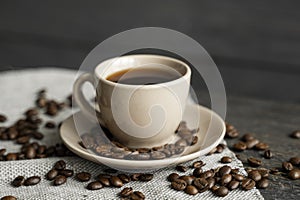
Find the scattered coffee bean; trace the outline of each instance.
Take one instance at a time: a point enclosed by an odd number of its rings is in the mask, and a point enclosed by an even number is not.
[[[153,179],[153,174],[141,174],[139,178],[140,182],[141,181],[147,182]]]
[[[241,185],[242,187],[242,189],[246,190],[250,190],[255,187],[255,181],[251,179],[247,178],[243,180]]]
[[[53,180],[58,174],[58,171],[56,169],[52,169],[46,174],[46,178],[49,180]]]
[[[247,149],[247,145],[243,142],[241,141],[233,145],[233,149],[236,151],[243,151]]]
[[[266,178],[262,178],[261,180],[256,183],[256,187],[260,189],[264,189],[268,187],[269,185],[269,180]]]
[[[244,180],[244,176],[243,176],[239,174],[234,174],[233,177],[234,179],[240,182]]]
[[[239,134],[237,130],[236,130],[234,126],[227,123],[226,124],[226,132],[225,137],[228,138],[235,138],[239,136]]]
[[[16,141],[16,143],[20,144],[24,144],[29,142],[30,138],[28,135],[26,135],[24,136],[18,137]]]
[[[254,134],[248,133],[247,133],[243,135],[241,139],[241,140],[245,142],[250,141],[256,138],[252,135]]]
[[[122,187],[123,185],[123,183],[119,177],[115,176],[111,176],[110,181],[111,185],[117,187]]]
[[[231,167],[226,165],[224,166],[223,166],[219,169],[218,173],[220,177],[224,176],[226,174],[230,174],[231,170]]]
[[[7,121],[7,117],[5,115],[1,114],[0,115],[0,123],[6,122]]]
[[[11,185],[15,187],[19,187],[22,186],[25,180],[24,176],[18,176],[12,181]]]
[[[55,126],[55,122],[51,121],[50,121],[46,123],[45,126],[45,127],[50,129],[55,128],[56,124]]]
[[[228,157],[229,156],[225,156],[221,158],[221,163],[231,163],[232,162],[232,158]]]
[[[131,180],[130,176],[129,176],[125,174],[119,174],[118,176],[121,180],[123,183],[129,183]]]
[[[207,178],[206,180],[208,183],[208,188],[210,189],[215,185],[216,181],[216,179],[212,177]],[[201,192],[200,190],[199,192]]]
[[[295,166],[300,166],[300,157],[293,157],[289,159],[289,162],[293,164]]]
[[[178,191],[183,190],[187,187],[187,183],[183,180],[181,179],[177,179],[172,182],[171,183],[171,187],[176,190],[180,190]]]
[[[81,173],[77,173],[76,176],[77,180],[81,182],[85,182],[90,180],[91,176],[91,174],[87,172],[79,172]]]
[[[262,177],[258,170],[253,170],[248,173],[248,178],[250,178],[255,181],[257,182],[257,181],[261,180]]]
[[[38,176],[33,176],[28,178],[24,181],[24,185],[26,186],[30,186],[38,184],[41,180],[42,179]]]
[[[300,139],[300,130],[297,130],[293,131],[290,135],[291,138]]]
[[[288,177],[293,180],[295,180],[300,179],[300,169],[295,169],[291,170],[288,174]]]
[[[177,165],[176,167],[176,171],[177,170],[181,172],[186,172],[188,169],[188,167],[181,165]]]
[[[224,144],[221,144],[217,145],[216,149],[217,147],[216,152],[217,153],[222,153],[226,146]]]
[[[265,143],[261,142],[260,142],[256,144],[255,147],[256,150],[265,150],[269,148],[269,145]]]
[[[276,175],[280,174],[280,172],[278,168],[271,168],[270,171],[270,173]]]
[[[273,155],[271,151],[269,150],[265,150],[264,154],[264,158],[269,159],[273,157]]]
[[[66,164],[65,161],[61,160],[57,161],[54,165],[54,169],[61,170],[65,169],[66,168]]]
[[[219,188],[214,191],[214,194],[220,197],[222,197],[226,196],[229,192],[228,188],[224,186],[220,186]]]
[[[193,182],[194,178],[195,177],[191,176],[183,175],[185,176],[180,176],[179,179],[183,180],[189,185],[191,185]]]
[[[240,184],[240,182],[235,180],[232,180],[232,181],[228,183],[227,188],[230,190],[234,190],[238,188]]]
[[[223,186],[228,184],[228,183],[232,181],[232,175],[230,174],[226,174],[221,177],[220,185],[224,185]]]
[[[193,185],[196,186],[196,187],[200,193],[201,193],[209,189],[210,185],[211,186],[207,180],[203,178],[197,178],[193,180]],[[215,179],[211,179],[210,181],[214,180]],[[212,178],[211,176],[210,178]],[[214,182],[215,184],[215,181]]]
[[[17,198],[13,196],[9,195],[7,196],[5,196],[0,199],[2,200],[17,200]]]
[[[64,176],[67,177],[72,177],[74,173],[73,170],[69,169],[67,169],[59,171],[59,174]]]
[[[54,186],[58,186],[66,183],[67,179],[66,177],[62,175],[59,175],[55,177],[54,182],[53,181]]]
[[[98,190],[104,187],[103,186],[100,182],[96,181],[92,181],[94,182],[90,182],[87,186],[87,189],[90,190]]]
[[[198,192],[197,188],[196,187],[192,185],[189,185],[185,188],[185,192],[188,194],[192,195],[196,195]]]
[[[130,199],[133,200],[144,200],[145,199],[145,195],[141,192],[139,191],[135,191],[130,195]]]
[[[293,165],[289,162],[283,162],[282,165],[283,170],[287,171],[291,171],[293,169]]]
[[[269,175],[269,170],[268,170],[264,168],[259,168],[261,169],[257,169],[259,173],[260,173],[262,178],[267,178]]]
[[[98,176],[97,179],[103,186],[107,187],[111,185],[110,180],[111,176],[107,177],[103,176]]]
[[[34,147],[30,146],[29,146],[26,151],[25,153],[25,157],[28,159],[32,159],[36,157],[36,151]]]
[[[168,176],[167,180],[171,182],[172,182],[179,178],[179,175],[176,173],[172,173]]]
[[[126,197],[130,196],[133,192],[133,189],[130,187],[126,187],[118,194],[122,197]]]
[[[259,140],[255,139],[251,139],[253,140],[249,140],[245,142],[245,143],[247,147],[247,149],[253,149],[251,148],[255,147],[255,145],[259,143]]]
[[[6,156],[6,160],[9,161],[17,160],[18,156],[18,154],[16,153],[8,153]]]
[[[262,163],[262,161],[256,158],[251,157],[247,159],[249,165],[253,167],[257,167],[261,165]]]
[[[206,164],[202,161],[195,161],[192,165],[193,168],[200,168],[204,166]]]
[[[136,173],[131,175],[131,180],[134,181],[138,181],[141,174],[140,173]]]

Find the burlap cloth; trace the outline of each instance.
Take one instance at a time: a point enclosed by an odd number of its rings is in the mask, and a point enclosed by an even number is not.
[[[69,178],[66,184],[59,186],[52,186],[50,181],[45,180],[44,176],[52,167],[55,162],[61,158],[51,157],[53,158],[13,161],[0,161],[0,197],[7,195],[13,195],[21,199],[114,199],[118,199],[117,193],[123,188],[105,188],[95,191],[90,191],[84,188],[88,183],[82,183],[77,181],[73,178]],[[60,100],[64,99],[72,92],[72,85],[76,77],[77,72],[70,70],[50,68],[42,69],[32,69],[28,70],[4,72],[0,73],[0,113],[4,113],[9,117],[9,121],[2,125],[7,125],[18,119],[27,108],[33,106],[36,91],[42,88],[47,88],[48,92],[48,96]],[[134,190],[142,191],[146,196],[146,199],[252,199],[264,199],[257,189],[253,189],[249,191],[236,190],[232,191],[224,198],[218,198],[209,191],[193,196],[170,189],[170,183],[165,179],[170,173],[175,172],[174,167],[161,169],[154,173],[154,179],[147,183],[137,182],[126,183],[124,187],[132,186]],[[68,167],[76,172],[83,171],[88,171],[94,176],[102,172],[107,167],[76,157],[64,157]],[[195,160],[203,160],[206,164],[203,169],[215,168],[222,165],[219,161],[221,157],[226,155],[232,157],[233,161],[229,166],[240,168],[241,173],[245,174],[242,164],[227,147],[221,154],[217,154],[201,157]],[[10,183],[17,175],[22,175],[26,177],[37,175],[41,176],[42,180],[38,185],[26,187],[13,188]],[[50,145],[61,142],[57,129],[46,129],[42,128],[41,130],[45,135],[44,139],[39,143],[44,143]],[[6,148],[8,152],[14,152],[19,150],[20,146],[10,141],[0,141],[0,148]],[[59,122],[67,117],[71,114],[71,110],[68,109],[50,120]],[[88,95],[92,95],[91,88],[88,88]],[[184,164],[190,165],[193,161]],[[43,116],[45,120],[51,119]],[[183,175],[185,173],[178,173]]]

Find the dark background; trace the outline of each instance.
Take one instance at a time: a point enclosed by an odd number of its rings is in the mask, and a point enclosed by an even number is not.
[[[0,0],[0,70],[6,70],[19,69],[31,67],[54,66],[78,69],[85,56],[99,43],[112,35],[128,29],[146,26],[164,27],[173,29],[186,34],[195,39],[206,48],[218,66],[224,80],[227,94],[237,96],[242,96],[288,102],[300,103],[299,87],[300,83],[300,1],[267,1],[263,0],[255,1],[220,1],[216,0],[204,1],[153,0],[149,1],[134,0],[106,1],[28,1]]]

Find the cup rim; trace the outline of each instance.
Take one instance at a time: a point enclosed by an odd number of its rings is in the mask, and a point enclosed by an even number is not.
[[[105,60],[98,64],[95,69],[94,72],[95,77],[96,77],[103,82],[111,86],[123,87],[128,88],[135,88],[143,86],[143,88],[150,89],[159,88],[157,87],[165,86],[169,86],[174,85],[182,81],[183,80],[188,80],[191,75],[191,70],[188,64],[178,59],[171,57],[153,54],[133,54],[131,55],[130,55],[115,57]],[[120,83],[116,83],[108,80],[97,73],[99,67],[100,68],[103,64],[104,63],[121,57],[146,57],[150,57],[164,59],[178,63],[185,67],[186,70],[184,74],[178,78],[173,80],[161,83],[154,84],[148,85],[133,85]]]

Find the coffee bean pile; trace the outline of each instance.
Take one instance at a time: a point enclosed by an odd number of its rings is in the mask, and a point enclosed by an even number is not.
[[[74,172],[72,169],[66,169],[66,162],[62,160],[60,160],[56,162],[51,170],[48,171],[46,175],[46,179],[50,181],[53,181],[53,185],[56,186],[62,185],[66,183],[68,178],[73,176]]]
[[[62,109],[66,107],[66,102],[59,102],[46,98],[46,90],[43,89],[37,92],[36,107],[28,109],[24,112],[24,116],[18,120],[10,126],[6,127],[0,127],[0,140],[9,140],[13,141],[18,144],[22,145],[19,152],[13,152],[5,154],[7,149],[0,149],[0,161],[8,160],[15,160],[30,159],[43,158],[53,156],[67,156],[74,155],[62,144],[56,144],[55,146],[51,146],[41,145],[37,142],[29,142],[33,139],[38,140],[42,140],[44,136],[39,130],[43,122],[39,115],[44,112],[48,115],[54,116],[58,114]],[[55,122],[51,121],[47,121],[44,126],[47,128],[55,128],[56,126]],[[7,117],[0,115],[0,122],[6,121]]]
[[[287,176],[289,179],[294,180],[300,179],[300,157],[293,157],[288,160],[290,161],[282,162],[282,171],[283,175]]]
[[[171,188],[178,191],[183,191],[188,194],[193,195],[204,192],[209,190],[213,192],[216,196],[223,197],[227,195],[231,191],[240,188],[243,190],[250,190],[256,186],[261,189],[267,188],[269,184],[268,176],[268,172],[257,170],[250,170],[247,177],[239,173],[239,169],[233,169],[229,166],[226,165],[219,168],[214,169],[210,169],[205,171],[201,168],[206,164],[201,161],[196,161],[192,166],[194,169],[192,174],[185,175],[181,176],[177,173],[173,173],[168,176],[167,180],[171,182]],[[182,166],[179,167],[181,170]],[[229,158],[228,156],[224,158]],[[182,170],[179,171],[183,172]]]
[[[125,146],[114,140],[109,132],[105,131],[105,135],[98,134],[97,130],[92,128],[91,133],[86,133],[81,136],[82,141],[78,143],[81,145],[81,146],[94,152],[98,155],[117,159],[140,160],[147,160],[152,159],[157,160],[179,155],[183,153],[186,147],[194,145],[198,142],[198,138],[195,134],[199,131],[197,130],[192,130],[188,128],[186,122],[182,121],[175,133],[180,137],[174,144],[167,144],[151,148],[145,148],[131,149]]]

